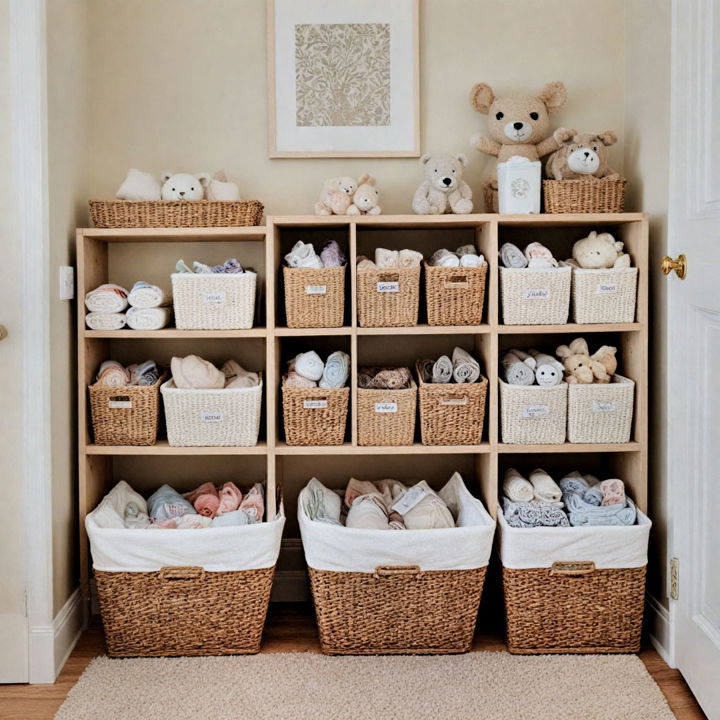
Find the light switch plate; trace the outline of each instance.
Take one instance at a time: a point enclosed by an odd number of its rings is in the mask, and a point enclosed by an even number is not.
[[[60,300],[72,300],[75,294],[74,281],[74,268],[70,266],[59,266],[59,296]]]

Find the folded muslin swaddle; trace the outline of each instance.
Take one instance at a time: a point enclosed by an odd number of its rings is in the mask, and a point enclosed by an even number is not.
[[[584,497],[589,488],[588,482],[578,472],[573,472],[562,479],[559,484],[562,491],[562,497],[567,509],[570,524],[574,526],[598,526],[602,525],[619,526],[627,526],[635,524],[637,516],[637,510],[631,499],[626,497],[624,502],[598,506],[590,503]]]
[[[502,501],[503,507],[503,515],[510,526],[516,528],[559,527],[567,527],[571,524],[562,508],[562,503],[550,503],[534,501],[526,502],[514,502],[505,496]]]
[[[144,281],[137,281],[128,294],[128,302],[131,307],[142,309],[147,309],[158,308],[169,303],[169,298],[163,289],[157,286]]]
[[[88,292],[85,297],[85,305],[90,312],[105,313],[122,313],[128,306],[128,294],[127,290],[119,285],[108,283],[100,286]]]
[[[259,383],[259,377],[258,373],[245,370],[241,365],[234,360],[229,360],[224,363],[221,370],[226,379],[225,387],[229,389],[256,387]]]
[[[219,370],[211,363],[195,355],[190,355],[183,358],[175,357],[171,358],[171,370],[175,386],[181,389],[217,389],[224,388],[226,380],[224,373]]]
[[[320,388],[339,388],[344,387],[347,382],[350,371],[350,360],[349,355],[342,351],[334,351],[328,358],[325,364],[321,379],[318,384]]]
[[[172,316],[172,310],[168,307],[140,308],[135,307],[130,307],[127,311],[125,317],[127,325],[132,329],[139,330],[159,330],[167,326]]]
[[[191,503],[176,491],[168,485],[164,484],[154,493],[147,499],[148,513],[153,522],[160,522],[188,514],[195,514],[195,509]]]
[[[324,267],[334,267],[343,266],[347,263],[347,259],[336,240],[331,240],[322,247],[320,254],[320,258]]]
[[[387,390],[400,389],[409,389],[412,385],[412,376],[408,367],[387,367],[383,368],[373,367],[366,367],[358,369],[358,386],[362,389],[383,389]]]
[[[456,383],[474,383],[480,378],[480,367],[478,362],[466,351],[459,347],[455,347],[452,354],[453,376]]]
[[[331,524],[340,525],[340,518],[342,506],[342,500],[338,494],[327,488],[315,478],[312,478],[308,484],[308,491],[305,496],[304,505],[304,510],[310,519]]]
[[[397,492],[393,488],[393,504],[390,509],[395,511],[402,515],[404,525],[409,530],[421,530],[456,527],[452,514],[445,503],[429,486],[425,480],[420,482],[404,491]],[[403,502],[408,501],[413,494],[421,498],[409,509],[403,513]]]
[[[319,269],[323,267],[323,263],[316,253],[312,243],[305,243],[298,241],[293,247],[289,253],[285,255],[284,260],[289,267],[298,268],[310,268]]]
[[[510,500],[514,502],[529,502],[533,500],[535,492],[532,484],[526,479],[514,468],[510,468],[504,473],[503,488],[503,494]]]
[[[599,488],[603,495],[601,503],[602,506],[619,505],[625,504],[626,498],[624,484],[620,479],[608,479],[601,482]]]
[[[550,476],[544,470],[536,469],[530,473],[529,480],[532,485],[534,493],[534,500],[542,502],[558,502],[562,500],[562,492],[560,488]]]
[[[89,329],[94,330],[101,330],[105,331],[112,330],[119,330],[125,327],[126,323],[126,315],[122,313],[90,312],[84,318]]]

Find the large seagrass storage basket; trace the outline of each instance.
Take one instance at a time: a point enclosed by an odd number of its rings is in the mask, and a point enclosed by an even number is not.
[[[565,324],[568,320],[571,288],[571,266],[564,266],[559,268],[549,269],[510,268],[500,267],[500,289],[503,323],[509,325]]]
[[[572,279],[572,298],[573,318],[575,323],[633,323],[635,316],[638,272],[638,268],[608,269],[593,270],[573,268]]]
[[[500,413],[502,442],[516,444],[560,444],[565,443],[568,400],[568,386],[565,382],[553,387],[511,385],[499,378],[500,390]]]
[[[487,270],[488,266],[487,262],[478,268],[464,267],[450,267],[431,266],[425,263],[425,284],[428,324],[434,326],[458,326],[479,325],[482,321]]]
[[[357,432],[358,444],[362,446],[389,446],[412,445],[414,440],[417,399],[417,385],[411,380],[412,386],[406,389],[357,389]]]
[[[396,327],[417,325],[419,304],[420,266],[407,268],[395,268],[380,270],[365,268],[357,269],[357,302],[358,320],[361,327]]]
[[[633,416],[635,384],[631,379],[618,375],[614,375],[610,384],[568,384],[568,415],[567,431],[568,441],[572,443],[626,443],[630,440]]]
[[[282,393],[283,416],[286,444],[294,446],[310,446],[341,445],[344,441],[350,389],[347,387],[326,389],[317,387],[309,388],[287,386],[283,384]]]
[[[610,179],[606,178],[600,179],[591,177],[586,179],[548,180],[543,180],[544,210],[547,213],[623,213],[626,182],[624,178]]]
[[[345,290],[345,266],[316,269],[310,268],[283,268],[286,319],[288,328],[342,327],[344,318]]]

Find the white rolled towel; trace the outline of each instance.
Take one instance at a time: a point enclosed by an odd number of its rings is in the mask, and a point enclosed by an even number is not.
[[[557,359],[545,353],[542,353],[534,349],[528,351],[535,361],[535,376],[537,384],[541,386],[556,386],[563,382],[564,374],[564,367]]]
[[[126,315],[123,313],[91,312],[85,315],[86,325],[92,330],[118,330],[124,328],[126,324]]]
[[[109,283],[101,285],[87,293],[85,297],[85,305],[90,312],[121,313],[128,307],[128,303],[127,299],[128,293],[126,289],[118,285]]]
[[[534,491],[534,500],[542,502],[560,502],[562,499],[562,491],[555,481],[542,469],[535,469],[530,473],[529,480],[533,487]]]
[[[378,269],[374,262],[367,257],[362,255],[357,257],[356,264],[357,269]]]
[[[350,371],[350,358],[344,351],[334,351],[328,358],[325,364],[321,379],[318,384],[320,388],[339,388],[344,387],[348,379]]]
[[[503,355],[501,362],[504,378],[507,383],[512,385],[529,386],[535,384],[535,372],[533,368],[521,359],[516,350],[510,350]]]
[[[396,268],[399,264],[399,251],[382,248],[377,248],[375,251],[375,263],[378,269],[391,268]]]
[[[257,373],[245,370],[237,361],[231,359],[225,362],[221,369],[226,379],[225,389],[233,389],[255,387],[259,384],[259,376]]]
[[[457,248],[456,253],[458,256],[467,255],[478,255],[477,249],[474,244],[467,244]]]
[[[483,255],[465,254],[460,256],[460,267],[468,267],[479,268],[484,265],[485,260]]]
[[[429,260],[428,264],[432,266],[443,267],[456,267],[460,266],[460,258],[456,254],[451,252],[446,249],[440,249],[433,253]]]
[[[452,354],[453,374],[453,378],[456,383],[474,383],[480,378],[480,365],[468,352],[459,347],[455,347]]]
[[[169,304],[169,298],[165,291],[160,287],[144,281],[137,281],[128,294],[128,302],[130,306],[142,309],[147,309],[160,307]]]
[[[285,255],[285,260],[290,267],[299,268],[306,268],[321,269],[323,266],[322,262],[315,252],[314,246],[310,243],[305,243],[298,241],[293,247],[289,253]]]
[[[398,267],[419,267],[423,259],[423,255],[419,252],[408,249],[399,250],[398,259]]]
[[[533,500],[534,496],[534,490],[533,485],[514,468],[510,468],[504,473],[503,488],[503,492],[506,497],[514,502],[528,502]]]
[[[172,310],[167,307],[141,308],[135,307],[130,307],[125,315],[127,324],[131,329],[140,330],[159,330],[167,326],[172,316]]]
[[[301,353],[296,356],[294,360],[290,362],[289,369],[294,371],[299,375],[305,378],[316,382],[320,380],[323,375],[324,367],[323,361],[315,351],[308,351],[310,352]]]

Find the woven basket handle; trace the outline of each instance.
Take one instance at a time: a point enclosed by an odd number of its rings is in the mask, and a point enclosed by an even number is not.
[[[169,566],[161,568],[159,575],[160,580],[165,581],[191,580],[204,579],[205,571],[202,567],[194,566]]]
[[[467,274],[458,274],[452,276],[446,280],[445,280],[443,284],[445,289],[462,288],[467,288],[469,285],[469,280]]]
[[[460,397],[455,397],[451,395],[447,395],[442,397],[440,401],[440,406],[463,406],[468,404],[469,400],[467,395]]]
[[[566,562],[559,562],[559,561],[552,564],[550,575],[575,576],[579,576],[592,574],[596,570],[594,562],[590,561]]]
[[[374,575],[376,579],[381,578],[385,578],[397,576],[414,576],[419,577],[422,573],[420,567],[416,565],[412,566],[380,566],[376,567]]]
[[[378,277],[379,281],[384,282],[398,282],[400,279],[398,272],[379,272]]]

